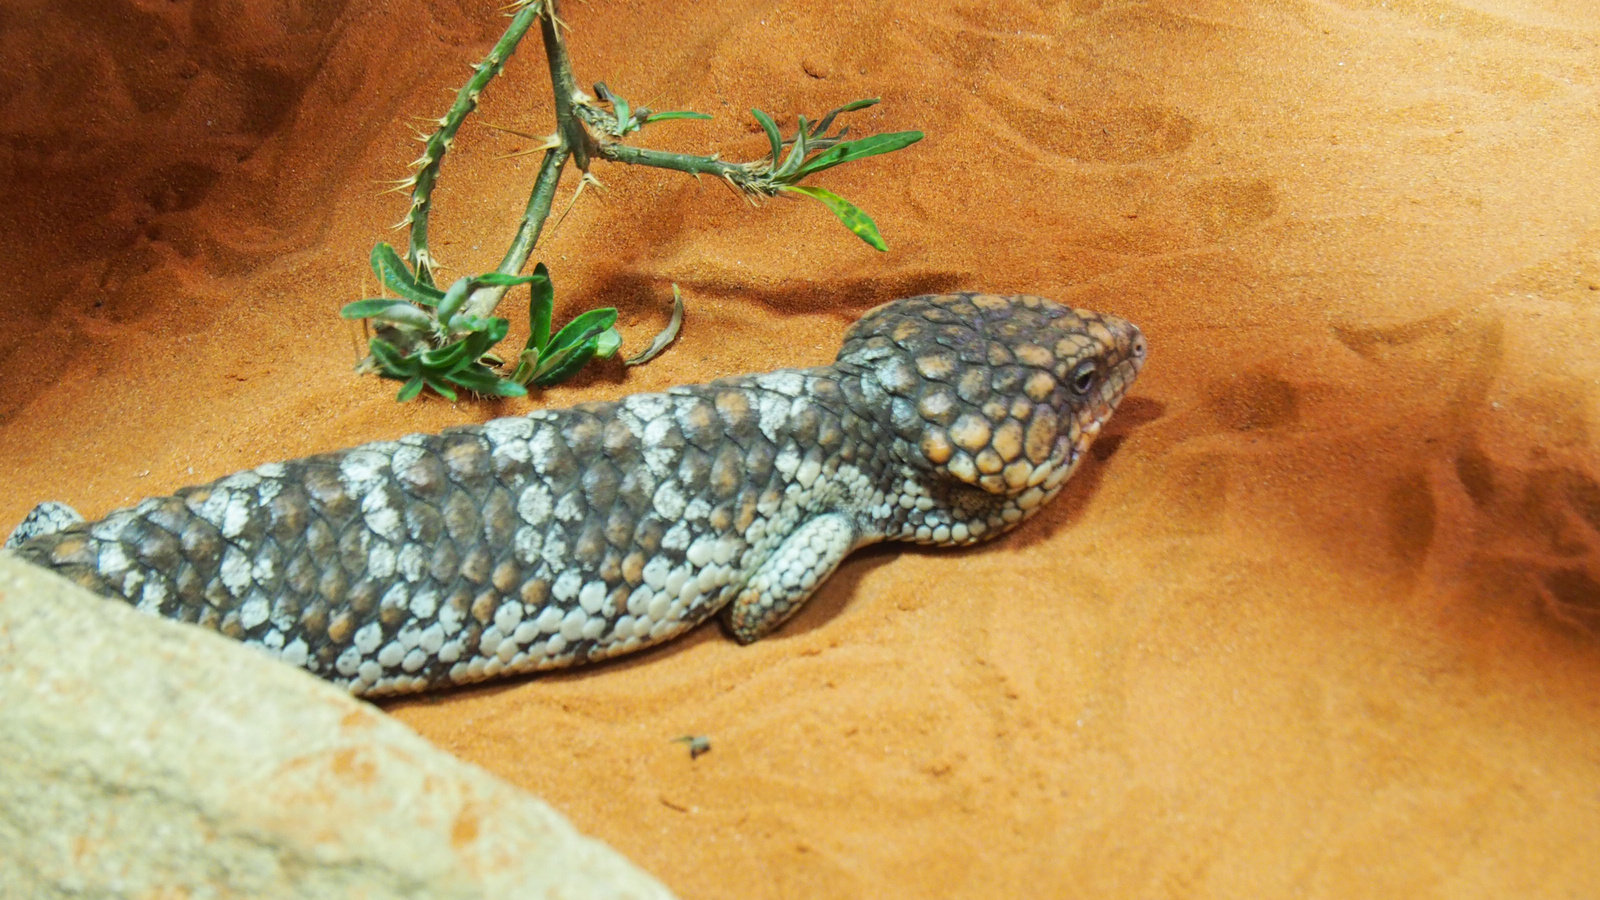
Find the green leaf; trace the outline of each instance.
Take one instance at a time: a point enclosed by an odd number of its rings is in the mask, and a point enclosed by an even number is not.
[[[530,380],[542,388],[567,380],[600,352],[602,335],[612,330],[617,316],[616,308],[602,308],[585,312],[572,320],[555,335],[539,358],[530,375]],[[610,346],[607,356],[614,354],[620,342],[620,334],[615,339],[617,345]],[[605,342],[611,344],[612,339],[606,337]]]
[[[843,113],[855,111],[873,106],[880,102],[879,98],[867,98],[849,103],[830,111],[813,130],[813,136],[824,135],[837,116]]]
[[[396,398],[397,402],[404,403],[416,398],[420,393],[424,385],[422,377],[417,375],[408,380],[398,393]]]
[[[567,323],[550,341],[545,350],[546,354],[562,351],[570,347],[593,338],[614,325],[617,317],[617,309],[608,307],[586,311]]]
[[[541,278],[530,286],[531,295],[529,311],[530,337],[525,347],[541,353],[549,341],[553,308],[553,285],[544,262],[536,265],[535,275]]]
[[[480,394],[506,397],[525,396],[528,392],[523,386],[503,379],[485,367],[474,365],[448,375],[448,380],[457,385]]]
[[[632,117],[631,106],[623,97],[613,96],[613,112],[620,132],[626,133],[629,129],[630,121]]]
[[[535,369],[531,381],[539,387],[547,387],[567,380],[593,358],[596,352],[596,339],[592,337],[584,342],[547,355]]]
[[[473,277],[465,276],[455,281],[439,302],[437,312],[438,319],[442,322],[449,322],[464,304],[472,288]]]
[[[781,166],[773,174],[774,178],[784,179],[796,172],[803,161],[807,152],[807,122],[804,116],[798,117],[799,129],[791,147],[789,154]]]
[[[450,333],[458,333],[488,330],[492,325],[493,319],[464,314],[456,314],[446,324]]]
[[[919,130],[872,136],[839,144],[816,156],[799,167],[795,177],[796,182],[810,175],[847,162],[895,151],[920,141],[925,136]]]
[[[371,298],[347,304],[340,309],[339,316],[350,321],[369,317],[397,302],[392,298]]]
[[[706,120],[714,119],[712,115],[690,111],[663,111],[650,114],[643,122],[650,123],[661,121],[685,119]]]
[[[393,247],[387,243],[381,242],[374,246],[370,256],[370,264],[379,281],[404,298],[425,306],[435,306],[444,295],[435,288],[419,283]]]
[[[533,282],[544,276],[536,274],[524,276],[510,275],[498,272],[489,272],[472,277],[472,281],[477,285],[501,286],[512,287]]]
[[[370,318],[424,331],[432,330],[435,321],[423,310],[409,303],[391,300],[382,309],[370,314]]]
[[[475,360],[469,356],[470,338],[457,341],[442,348],[425,351],[418,356],[420,365],[430,373],[444,375],[471,363]]]
[[[774,121],[762,110],[753,108],[751,112],[766,133],[771,146],[771,165],[776,168],[782,153],[782,139]]]
[[[601,332],[594,340],[595,348],[595,357],[601,359],[611,358],[620,348],[622,341],[622,335],[613,327]]]
[[[886,251],[887,247],[874,222],[865,212],[835,193],[819,187],[794,185],[785,185],[780,189],[798,193],[814,198],[826,205],[846,227],[867,243],[880,251]]]
[[[374,337],[369,340],[369,351],[374,358],[387,373],[394,373],[389,377],[408,377],[417,373],[418,364],[416,360],[404,357],[395,346],[382,338]]]
[[[429,388],[433,389],[437,393],[452,403],[457,402],[458,396],[454,390],[447,386],[442,379],[434,377],[428,373],[424,372],[419,375]]]
[[[673,287],[674,302],[672,316],[667,326],[653,338],[649,346],[639,353],[624,360],[624,365],[633,366],[644,364],[657,356],[677,337],[682,325],[684,314],[684,305],[678,285],[674,282]]]
[[[489,321],[489,327],[483,330],[474,331],[464,340],[467,347],[466,363],[475,363],[486,353],[489,348],[504,338],[509,326],[509,321],[501,318],[494,318]]]

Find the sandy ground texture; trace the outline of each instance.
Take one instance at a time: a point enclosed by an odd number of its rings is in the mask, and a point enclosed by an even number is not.
[[[692,304],[682,340],[648,368],[600,367],[534,401],[393,404],[394,385],[351,375],[361,335],[334,312],[372,287],[365,255],[405,207],[376,190],[415,154],[407,116],[436,116],[503,26],[489,2],[458,0],[12,0],[1,9],[0,252],[9,272],[0,316],[0,521],[53,497],[93,514],[243,467],[405,433],[746,371],[828,362],[844,325],[869,306],[904,294],[964,288],[1041,294],[1132,318],[1150,337],[1151,363],[1092,461],[1050,510],[1004,541],[962,552],[883,548],[854,557],[778,635],[742,649],[711,627],[660,650],[604,667],[396,704],[392,713],[444,747],[534,791],[688,897],[1592,897],[1600,867],[1600,187],[1600,8],[1587,0],[1206,0],[982,2],[593,0],[565,5],[578,73],[655,107],[707,110],[715,122],[660,124],[644,140],[664,148],[753,159],[766,145],[747,108],[814,114],[854,97],[883,96],[858,128],[926,130],[923,144],[819,177],[875,215],[892,249],[875,254],[808,200],[750,208],[715,183],[655,170],[597,169],[610,193],[585,197],[539,253],[556,275],[559,316],[613,303],[632,348],[663,325],[673,280]],[[533,143],[477,124],[547,131],[551,105],[541,55],[530,43],[447,160],[435,218],[438,256],[457,272],[493,266],[526,199],[538,157],[496,158]],[[713,750],[693,761],[675,736],[708,735]]]

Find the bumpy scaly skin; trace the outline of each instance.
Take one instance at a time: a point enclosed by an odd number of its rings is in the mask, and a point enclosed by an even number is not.
[[[79,524],[53,508],[43,530],[16,547],[21,557],[154,614],[211,627],[366,696],[403,693],[608,658],[670,639],[722,609],[728,628],[742,643],[759,639],[790,617],[851,550],[883,539],[960,546],[999,535],[1034,513],[1059,490],[1142,366],[1145,341],[1131,323],[1031,297],[955,294],[904,299],[880,306],[850,328],[835,365],[728,379],[399,439],[249,470]]]

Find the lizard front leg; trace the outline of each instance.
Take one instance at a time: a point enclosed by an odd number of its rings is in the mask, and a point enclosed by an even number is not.
[[[769,634],[794,615],[815,590],[836,568],[855,546],[858,532],[850,519],[840,513],[828,513],[807,520],[782,542],[778,548],[749,579],[736,599],[723,612],[724,625],[740,643],[751,643]]]

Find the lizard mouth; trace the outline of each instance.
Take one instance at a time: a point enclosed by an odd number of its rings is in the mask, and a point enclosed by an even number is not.
[[[1104,420],[1096,420],[1082,427],[1076,440],[1064,439],[1062,442],[1065,446],[1059,463],[1055,465],[1041,483],[1047,492],[1054,492],[1075,472],[1088,448],[1099,434]]]

